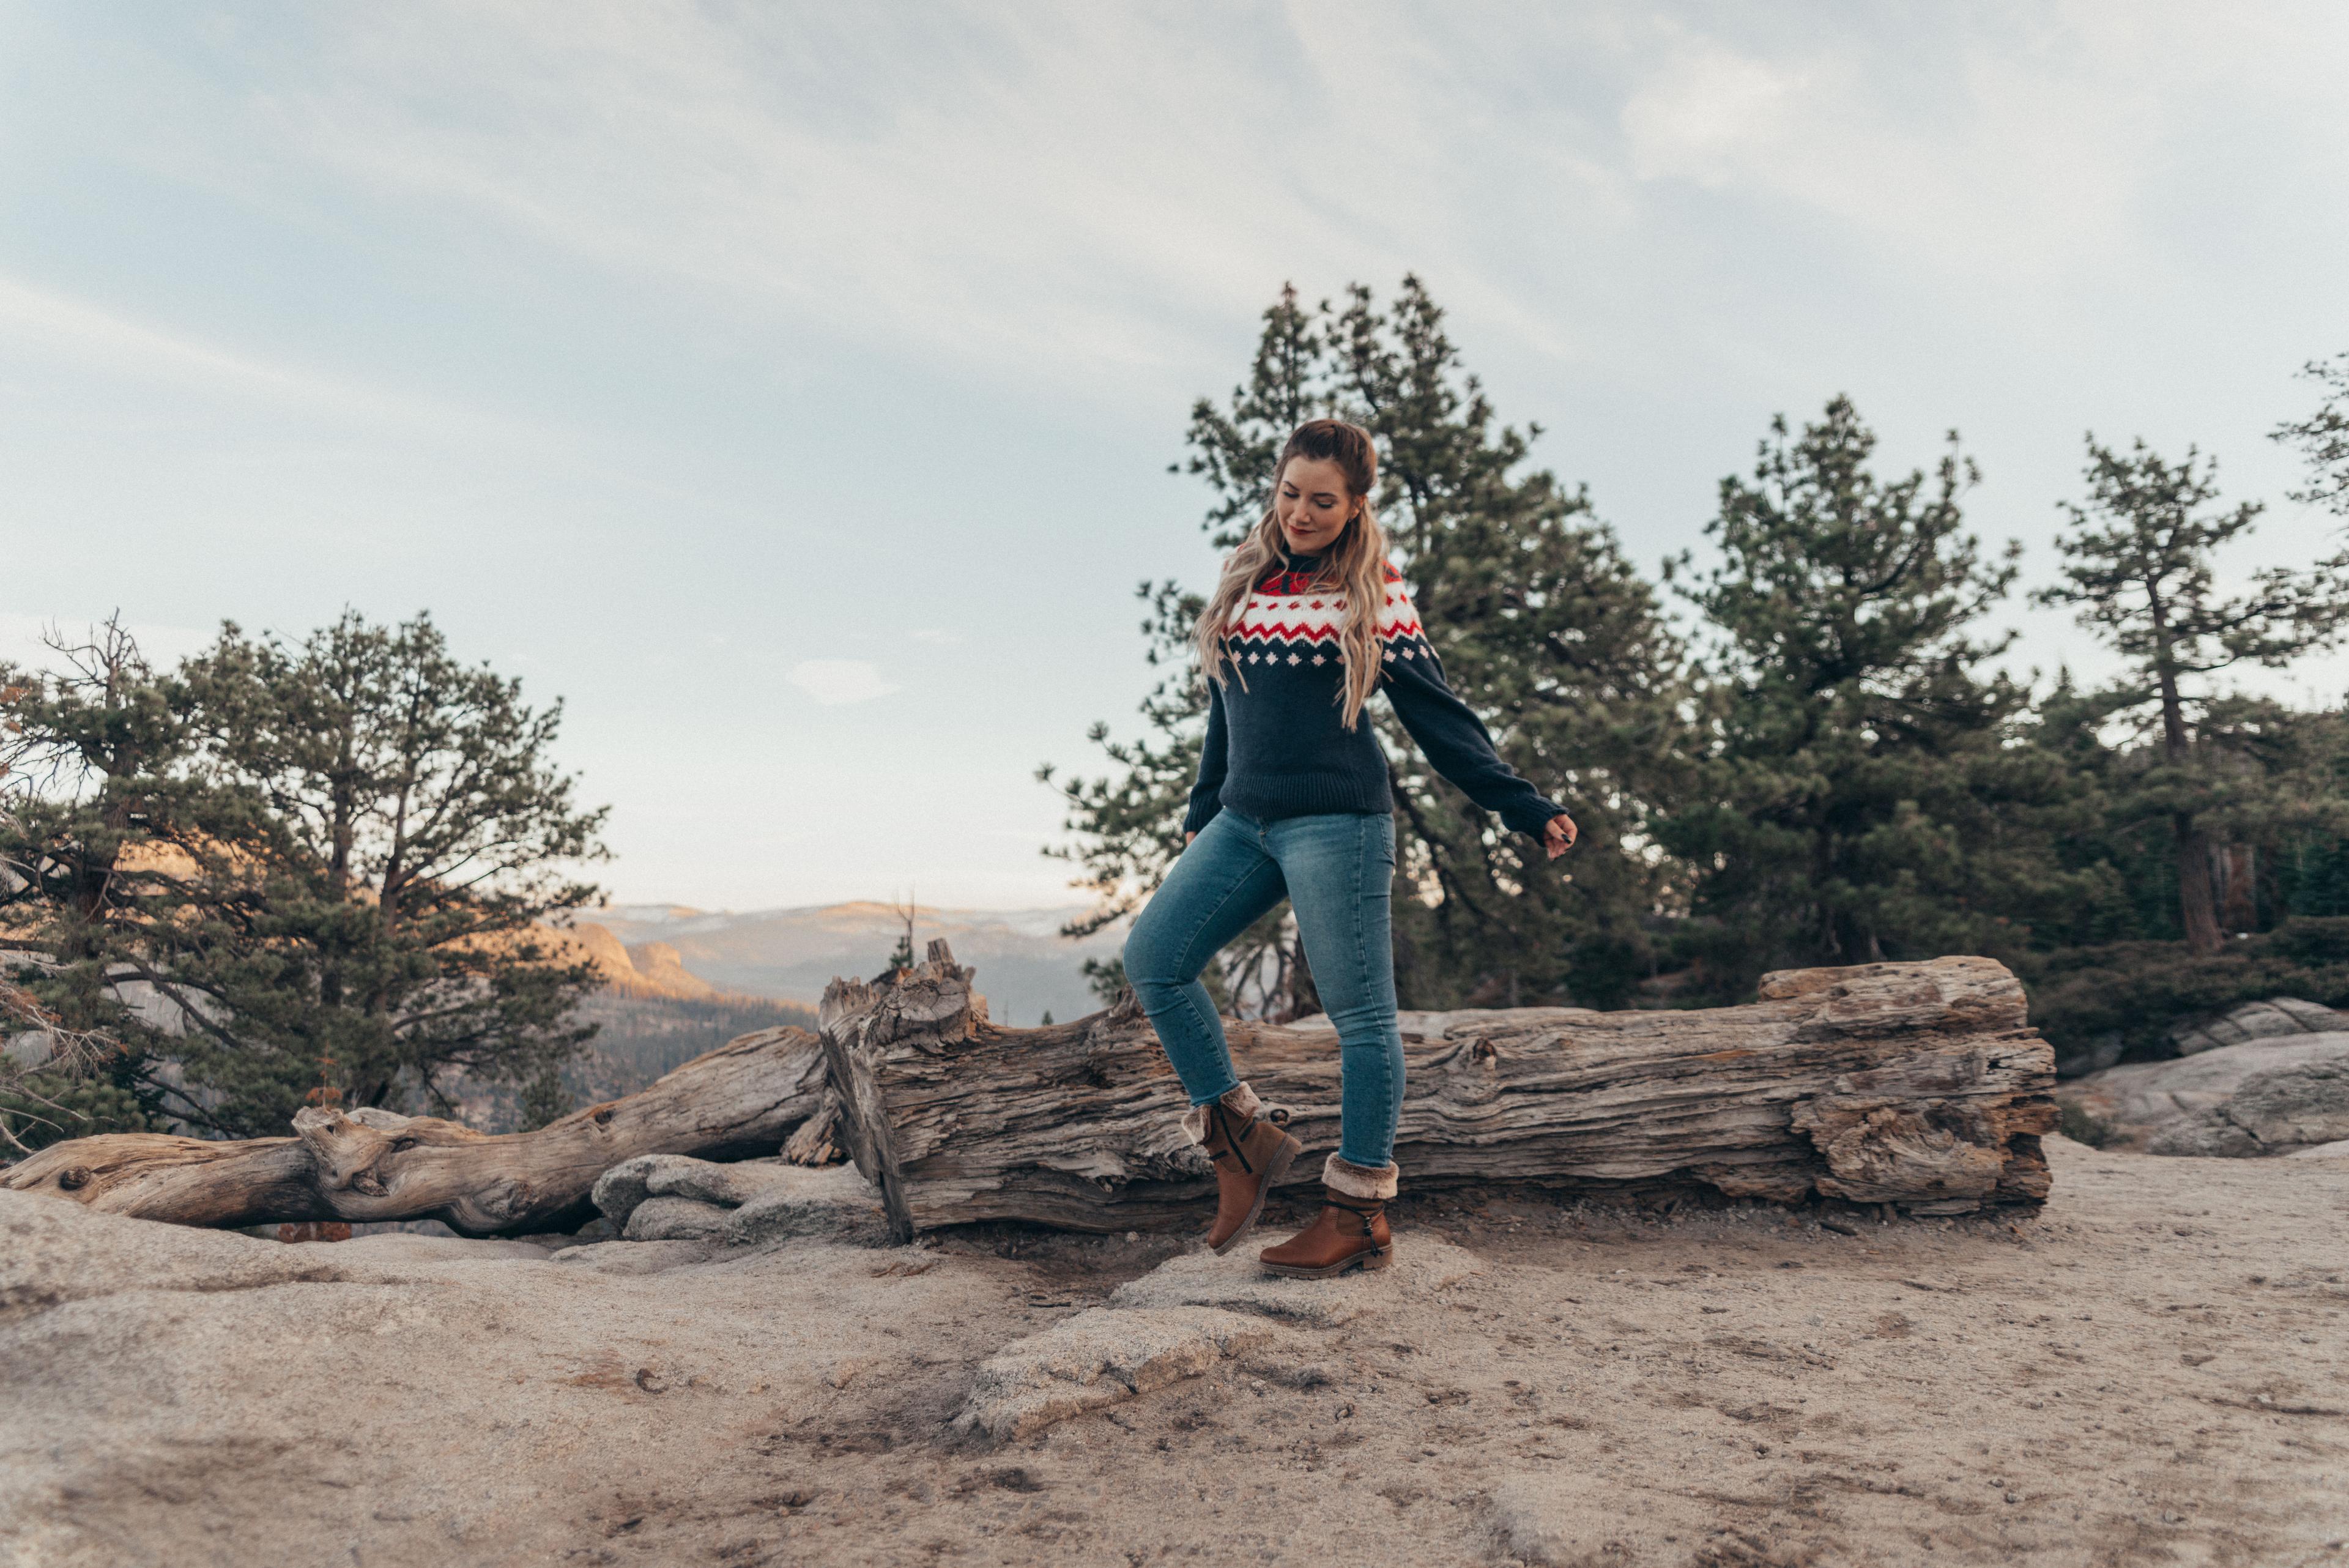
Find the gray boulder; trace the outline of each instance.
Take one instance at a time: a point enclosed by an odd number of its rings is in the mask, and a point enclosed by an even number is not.
[[[597,1209],[618,1228],[625,1228],[636,1208],[651,1197],[678,1198],[730,1209],[740,1206],[793,1168],[771,1159],[723,1163],[675,1155],[643,1155],[626,1160],[605,1171],[595,1182],[591,1197]]]
[[[2253,1157],[2323,1145],[2349,1137],[2349,1054],[2340,1059],[2303,1063],[2250,1075],[2223,1106],[2199,1113],[2152,1137],[2146,1147],[2151,1154]]]
[[[2240,1004],[2225,1012],[2174,1026],[2168,1033],[2179,1057],[2231,1046],[2318,1033],[2349,1031],[2349,1016],[2320,1004],[2295,998],[2285,997]]]
[[[2123,1064],[2058,1085],[2055,1096],[2067,1109],[2102,1126],[2111,1146],[2163,1154],[2244,1157],[2279,1153],[2349,1136],[2343,1075],[2349,1074],[2349,1032],[2273,1037],[2218,1047],[2170,1061]]]
[[[845,1245],[884,1247],[893,1244],[880,1194],[848,1164],[816,1168],[786,1167],[783,1179],[770,1183],[730,1214],[725,1238],[729,1245],[753,1246],[802,1237],[818,1237]]]
[[[722,1242],[733,1210],[684,1197],[654,1196],[636,1205],[629,1214],[623,1231],[624,1240],[636,1242],[663,1241]]]
[[[886,1246],[891,1241],[879,1194],[849,1166],[807,1168],[772,1160],[719,1163],[668,1154],[633,1158],[605,1172],[594,1187],[594,1202],[628,1241],[687,1241],[727,1247],[761,1246],[805,1236],[860,1246]]]

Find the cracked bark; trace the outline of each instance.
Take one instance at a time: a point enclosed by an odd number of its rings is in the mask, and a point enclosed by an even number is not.
[[[2038,1137],[2054,1127],[2052,1051],[2027,1024],[2022,986],[2001,964],[1977,957],[1773,973],[1753,1006],[1680,1012],[1533,1009],[1404,1015],[1407,1086],[1396,1155],[1406,1188],[1525,1180],[1572,1190],[1701,1191],[1789,1202],[1820,1196],[1940,1214],[2042,1200],[2049,1179]],[[861,1170],[880,1187],[899,1235],[975,1220],[1017,1220],[1096,1231],[1197,1219],[1214,1190],[1208,1166],[1177,1127],[1187,1099],[1132,998],[1108,1012],[1039,1029],[999,1029],[944,943],[931,943],[928,961],[877,984],[836,981],[824,996],[819,1024],[842,1108],[841,1130]],[[1339,1054],[1330,1032],[1226,1021],[1239,1072],[1308,1147],[1287,1184],[1310,1186],[1338,1136]]]

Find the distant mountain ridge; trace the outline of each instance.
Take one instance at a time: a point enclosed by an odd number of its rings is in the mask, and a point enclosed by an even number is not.
[[[581,921],[560,933],[557,940],[568,943],[569,953],[585,958],[611,992],[628,997],[703,1001],[723,997],[723,989],[688,972],[675,948],[658,940],[626,946],[616,933],[601,922]]]
[[[636,977],[672,984],[697,980],[716,991],[744,993],[813,1007],[834,976],[870,978],[883,969],[904,930],[898,909],[871,900],[839,904],[736,912],[647,903],[609,906],[580,922],[583,937],[592,920],[623,948]],[[1081,966],[1087,958],[1113,958],[1123,942],[1122,928],[1074,941],[1058,934],[1084,905],[1019,910],[977,910],[918,907],[914,912],[916,953],[936,938],[947,940],[957,961],[976,969],[976,988],[988,999],[990,1017],[1001,1023],[1034,1024],[1047,1010],[1063,1021],[1099,1009]]]

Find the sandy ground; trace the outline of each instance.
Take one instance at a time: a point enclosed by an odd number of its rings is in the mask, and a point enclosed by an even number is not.
[[[905,1563],[1933,1564],[2349,1563],[2349,1160],[2186,1160],[2102,1153],[2054,1139],[2055,1196],[2039,1220],[1868,1220],[1745,1208],[1648,1217],[1513,1194],[1397,1205],[1398,1246],[1434,1234],[1475,1252],[1485,1272],[1413,1297],[1388,1292],[1335,1327],[1297,1324],[1214,1371],[1003,1446],[949,1430],[985,1357],[1089,1306],[1170,1256],[1174,1242],[992,1234],[884,1251],[809,1243],[710,1262],[677,1243],[620,1243],[571,1253],[406,1237],[295,1247],[113,1220],[14,1194],[0,1215],[0,1563],[39,1564]]]

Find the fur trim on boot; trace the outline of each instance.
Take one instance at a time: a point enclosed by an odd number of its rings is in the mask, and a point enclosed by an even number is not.
[[[1345,1160],[1333,1153],[1326,1160],[1323,1180],[1326,1187],[1338,1193],[1366,1201],[1383,1201],[1396,1197],[1400,1168],[1392,1162],[1382,1168],[1363,1167]]]
[[[1220,1096],[1220,1102],[1224,1107],[1245,1121],[1255,1118],[1262,1109],[1259,1100],[1248,1084],[1242,1082]],[[1183,1116],[1181,1123],[1184,1131],[1194,1145],[1205,1144],[1208,1137],[1207,1116],[1208,1105],[1192,1106]]]

